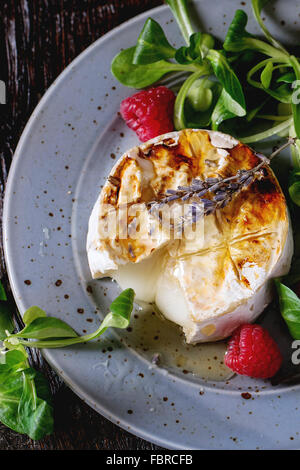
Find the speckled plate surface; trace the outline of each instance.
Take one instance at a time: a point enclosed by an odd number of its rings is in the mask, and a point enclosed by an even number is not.
[[[150,15],[163,25],[171,42],[178,45],[182,43],[179,31],[167,7],[163,6],[139,16],[115,29],[95,43],[76,59],[53,84],[34,112],[23,134],[15,154],[9,176],[4,207],[4,225],[5,251],[10,280],[17,304],[22,314],[30,305],[39,305],[50,314],[66,320],[79,332],[94,330],[118,291],[117,286],[108,280],[91,282],[85,249],[88,218],[99,191],[116,158],[137,142],[135,135],[127,129],[117,115],[120,101],[132,92],[116,82],[110,74],[110,61],[120,49],[133,45],[145,19]],[[112,421],[129,431],[166,448],[185,449],[212,449],[299,448],[300,414],[298,387],[273,387],[269,384],[235,376],[228,384],[204,382],[188,375],[182,375],[154,366],[135,348],[126,346],[117,332],[108,332],[101,342],[66,349],[45,351],[46,358],[71,388],[92,407]],[[222,38],[236,8],[242,7],[249,11],[249,6],[235,0],[205,0],[194,3],[203,28]],[[275,1],[275,10],[270,9],[270,27],[279,39],[292,43],[298,38],[299,1]],[[251,14],[249,30],[258,32]],[[251,398],[246,394],[251,389]],[[284,27],[279,23],[285,21]]]

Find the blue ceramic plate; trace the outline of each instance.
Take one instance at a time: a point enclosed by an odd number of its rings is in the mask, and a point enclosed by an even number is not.
[[[164,27],[171,42],[179,46],[183,41],[167,6],[162,6],[135,18],[115,29],[93,44],[72,63],[52,85],[35,110],[22,136],[14,157],[7,184],[4,213],[5,251],[10,281],[21,314],[31,305],[38,305],[50,314],[66,320],[79,332],[94,330],[119,290],[110,280],[91,282],[85,248],[88,218],[99,191],[115,160],[126,150],[137,143],[137,138],[122,122],[117,114],[121,100],[133,92],[115,81],[110,74],[110,61],[120,49],[133,45],[146,19],[150,15]],[[276,386],[243,377],[235,377],[228,382],[208,382],[179,371],[152,366],[148,358],[138,347],[138,338],[133,336],[132,342],[117,332],[108,332],[100,342],[65,349],[45,351],[45,357],[68,385],[93,408],[119,426],[145,439],[170,449],[212,449],[299,448],[300,417],[299,388]],[[248,5],[236,0],[204,0],[194,3],[203,28],[222,40],[236,8],[242,7],[250,13],[250,31],[258,32]],[[289,43],[299,43],[299,1],[274,1],[275,9],[270,8],[270,28],[277,38]],[[241,394],[250,391],[251,399],[243,398]]]

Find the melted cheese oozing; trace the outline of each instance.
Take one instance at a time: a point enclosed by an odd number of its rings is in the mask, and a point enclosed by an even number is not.
[[[220,175],[224,177],[234,175],[240,169],[250,169],[260,162],[251,149],[231,137],[218,132],[197,130],[187,130],[161,136],[126,153],[112,169],[110,181],[106,183],[97,201],[90,218],[87,248],[89,263],[94,278],[109,276],[116,280],[122,289],[130,287],[135,290],[137,300],[156,304],[165,317],[183,328],[187,341],[193,343],[217,340],[229,336],[236,327],[245,322],[252,322],[265,309],[272,297],[272,278],[288,272],[293,251],[293,239],[285,199],[271,168],[264,169],[264,174],[235,196],[225,208],[205,217],[196,237],[191,239],[186,235],[178,240],[167,231],[157,217],[145,210],[142,215],[155,229],[160,229],[158,237],[142,231],[139,237],[122,239],[103,236],[102,229],[107,222],[106,204],[112,204],[118,211],[124,202],[147,202],[157,198],[169,189],[176,189],[180,185],[189,185],[193,178],[203,179]]]

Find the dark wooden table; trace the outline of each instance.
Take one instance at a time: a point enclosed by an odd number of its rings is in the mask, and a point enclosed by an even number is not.
[[[14,150],[26,123],[36,105],[49,86],[60,73],[77,55],[98,38],[122,22],[152,7],[162,4],[162,0],[0,0],[0,79],[7,84],[7,105],[0,105],[0,214],[2,218],[2,205],[7,177]],[[85,404],[63,384],[38,353],[32,355],[32,363],[44,372],[49,380],[54,397],[55,409],[55,433],[39,442],[34,442],[25,436],[19,435],[0,424],[0,450],[27,449],[47,449],[51,450],[70,449],[112,449],[116,450],[127,449],[157,449],[159,448],[122,430],[99,415]],[[10,292],[4,259],[1,232],[0,251],[0,262],[1,278],[8,292]],[[11,294],[10,299],[17,326],[20,322]]]

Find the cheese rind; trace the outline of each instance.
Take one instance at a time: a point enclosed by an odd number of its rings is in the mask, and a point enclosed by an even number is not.
[[[230,136],[213,131],[187,129],[158,137],[129,151],[116,163],[96,203],[90,218],[87,245],[88,260],[93,278],[110,276],[115,279],[122,288],[131,287],[136,291],[137,299],[146,302],[155,302],[165,317],[181,326],[185,333],[188,342],[211,341],[227,337],[239,324],[254,321],[272,299],[272,278],[288,272],[293,251],[293,240],[286,203],[279,185],[271,169],[266,167],[263,175],[259,177],[248,187],[239,192],[225,208],[205,217],[197,227],[195,237],[190,240],[186,232],[184,237],[177,239],[162,220],[147,210],[145,203],[158,199],[169,189],[189,185],[194,178],[203,179],[220,175],[226,177],[236,174],[238,170],[252,168],[260,162],[255,153],[248,147]],[[138,207],[140,217],[126,215],[123,226],[131,227],[134,222],[139,224],[139,233],[133,236],[130,229],[124,238],[120,236],[120,227],[115,234],[106,232],[112,210],[120,215],[124,206]],[[180,200],[170,204],[174,214],[181,210]]]

